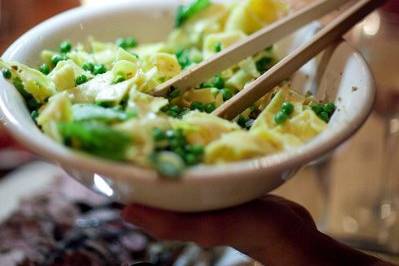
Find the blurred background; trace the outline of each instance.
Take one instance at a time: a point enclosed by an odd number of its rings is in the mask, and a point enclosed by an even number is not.
[[[279,189],[275,193],[300,203],[308,209],[316,220],[319,228],[328,234],[357,248],[378,254],[394,260],[399,257],[399,153],[398,145],[399,125],[399,33],[399,0],[390,0],[386,6],[372,14],[349,33],[345,38],[355,47],[360,50],[370,65],[376,78],[377,96],[374,111],[362,129],[351,139],[339,148],[331,157],[316,165],[309,166],[298,173],[296,177]],[[1,52],[24,32],[34,25],[47,18],[64,10],[81,5],[99,4],[108,0],[0,0],[0,48]],[[2,204],[0,212],[0,220],[18,203],[8,200],[7,194],[11,191],[9,182],[10,178],[20,179],[36,177],[43,182],[49,182],[47,175],[58,176],[63,174],[50,165],[44,163],[14,142],[0,126],[0,173],[3,177],[0,181],[0,197]],[[293,6],[297,8],[313,0],[290,0]],[[244,262],[249,258],[241,258]],[[211,254],[216,255],[220,250]]]

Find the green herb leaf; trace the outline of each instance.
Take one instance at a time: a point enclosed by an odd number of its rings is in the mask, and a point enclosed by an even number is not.
[[[72,106],[72,110],[74,121],[81,121],[94,120],[101,121],[106,123],[111,122],[116,122],[123,121],[127,120],[133,116],[129,113],[121,110],[117,110],[112,108],[107,108],[100,106],[92,104],[76,104]]]
[[[41,105],[30,93],[25,90],[25,87],[22,80],[18,77],[14,77],[16,78],[13,78],[12,82],[14,86],[22,96],[24,99],[29,111],[33,111],[39,109],[39,108]]]
[[[126,160],[126,153],[127,149],[132,142],[131,137],[104,124],[95,122],[81,121],[83,122],[60,123],[58,126],[59,131],[64,140],[65,145],[69,146],[75,149],[81,150],[101,157],[113,160]]]
[[[176,28],[180,27],[181,26],[189,19],[203,10],[207,8],[210,4],[210,0],[195,0],[190,4],[186,6],[181,5],[178,8],[176,16],[176,20],[175,24]]]

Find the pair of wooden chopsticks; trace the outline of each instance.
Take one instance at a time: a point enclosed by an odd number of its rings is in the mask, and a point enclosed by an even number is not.
[[[384,0],[357,0],[353,1],[343,0],[319,0],[305,8],[296,12],[289,16],[255,33],[244,40],[223,50],[216,55],[157,87],[154,94],[158,96],[166,96],[172,89],[178,89],[181,93],[191,88],[195,87],[202,82],[207,80],[216,74],[263,50],[294,31],[311,22],[337,9],[347,3],[352,2],[353,4],[344,11],[314,36],[312,40],[297,49],[279,62],[268,71],[262,75],[243,89],[233,97],[214,111],[215,115],[228,119],[232,119],[242,112],[273,88],[289,77],[303,65],[326,48],[333,42],[339,38],[371,12],[385,2]]]

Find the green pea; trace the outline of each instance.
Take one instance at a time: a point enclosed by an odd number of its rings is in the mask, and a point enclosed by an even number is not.
[[[173,88],[171,92],[169,93],[168,98],[171,98],[172,99],[177,97],[180,96],[180,90],[178,89]]]
[[[183,161],[186,154],[185,150],[181,147],[179,146],[177,146],[172,149],[174,153],[175,153],[181,157],[179,158],[183,158]]]
[[[137,46],[137,42],[135,38],[133,37],[130,37],[126,38],[121,38],[116,41],[116,44],[120,47],[124,49],[128,49],[133,48]]]
[[[204,153],[205,149],[203,145],[195,144],[197,145],[189,145],[188,150],[193,154],[198,155],[202,155]]]
[[[127,39],[126,37],[126,42],[129,47],[133,48],[137,46],[137,40],[133,37],[128,37]]]
[[[224,101],[226,101],[233,97],[234,94],[232,89],[227,88],[223,88],[221,91],[223,98]]]
[[[124,38],[120,38],[116,40],[116,45],[122,48],[126,48],[126,42]]]
[[[267,52],[272,52],[274,48],[274,46],[272,45],[268,47],[264,50]]]
[[[125,81],[125,77],[123,75],[117,74],[119,75],[115,75],[117,76],[113,79],[113,83],[115,84]]]
[[[176,154],[172,152],[168,152],[164,151],[166,152],[160,152],[154,155],[153,154],[153,159],[152,159],[154,166],[162,176],[169,179],[173,178],[173,180],[174,180],[181,175],[185,167],[184,161]]]
[[[169,145],[173,148],[171,149],[176,149],[181,148],[181,147],[183,143],[181,139],[175,138],[173,140],[172,138],[169,142]]]
[[[246,128],[246,124],[248,120],[249,119],[245,117],[241,115],[240,115],[237,121],[237,124],[241,126],[242,128]]]
[[[95,66],[94,64],[93,74],[95,74],[96,75],[105,73],[107,70],[105,66],[106,65],[100,64],[96,64]]]
[[[172,117],[176,117],[179,115],[177,113],[170,110],[167,110],[166,113],[167,115]]]
[[[206,82],[200,84],[200,88],[217,88],[221,90],[224,87],[225,83],[224,79],[219,75],[217,75],[213,77],[213,78]]]
[[[70,52],[72,48],[72,44],[68,41],[63,41],[60,45],[60,52],[62,53],[66,53]]]
[[[204,111],[208,113],[212,113],[216,108],[216,107],[215,103],[208,103],[204,105]]]
[[[179,128],[175,130],[175,136],[180,139],[184,139],[184,134],[182,129],[180,128]]]
[[[219,89],[223,89],[225,83],[223,78],[219,75],[216,75],[213,79],[214,88],[215,87]]]
[[[169,110],[165,113],[168,113],[166,114],[172,117],[176,118],[180,115],[176,112],[171,110]]]
[[[179,144],[179,145],[183,145],[184,147],[185,143],[185,137],[182,132],[180,132],[176,130],[172,130],[173,132],[173,136],[167,139],[171,140],[169,141],[176,140],[177,140]]]
[[[187,164],[187,165],[191,166],[197,164],[198,162],[198,157],[196,155],[192,154],[188,153],[190,154],[186,154],[184,158],[184,160]]]
[[[319,116],[320,118],[327,123],[329,122],[330,118],[329,114],[327,112],[323,111],[319,114]]]
[[[163,106],[160,110],[163,112],[167,112],[169,109],[170,105],[169,104],[165,106]]]
[[[275,113],[274,120],[276,124],[281,124],[285,122],[288,118],[288,115],[286,113],[279,111],[276,115]]]
[[[192,64],[191,58],[191,54],[190,49],[181,49],[176,52],[176,56],[179,63],[182,68],[183,70]]]
[[[219,41],[215,46],[214,49],[216,53],[217,53],[221,51],[222,51],[222,45]]]
[[[94,64],[89,62],[87,62],[83,64],[82,67],[84,70],[92,72],[94,71]]]
[[[318,115],[323,111],[323,108],[321,104],[313,104],[312,103],[311,108],[314,112],[315,113]]]
[[[153,131],[153,139],[156,141],[161,141],[166,139],[166,135],[165,132],[158,128],[154,128]]]
[[[204,82],[200,84],[200,88],[212,88],[213,86],[213,84],[209,82]]]
[[[329,114],[330,115],[331,115],[335,112],[336,108],[335,104],[333,103],[327,103],[323,105],[323,110]]]
[[[42,64],[41,66],[40,64],[39,71],[46,75],[48,75],[50,72],[50,67],[46,64]]]
[[[269,57],[263,57],[256,62],[256,67],[259,73],[263,74],[265,72],[272,67],[273,58]]]
[[[294,109],[294,105],[292,103],[288,102],[284,102],[281,107],[281,111],[289,116],[290,115],[293,113]]]
[[[175,131],[170,129],[171,130],[167,130],[166,133],[166,135],[168,139],[172,139],[175,138],[176,134],[175,136]]]
[[[80,85],[87,82],[88,80],[87,76],[85,75],[81,75],[77,77],[75,81],[76,85]]]
[[[10,79],[12,76],[12,74],[10,70],[8,69],[3,69],[2,72],[3,77],[6,79]]]
[[[52,56],[51,59],[52,64],[55,66],[61,61],[63,61],[67,59],[67,57],[59,54],[56,54]]]
[[[179,113],[181,112],[181,108],[179,107],[180,106],[174,105],[169,109],[174,112]]]
[[[203,111],[204,109],[204,105],[200,102],[192,102],[191,106],[190,107],[191,110],[196,110]]]

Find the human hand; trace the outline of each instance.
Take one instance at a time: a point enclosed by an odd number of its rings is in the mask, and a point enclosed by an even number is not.
[[[123,212],[125,220],[141,227],[153,236],[163,240],[193,241],[204,247],[220,246],[225,245],[231,246],[242,252],[267,265],[276,266],[285,265],[360,265],[364,266],[391,265],[345,246],[318,231],[312,218],[306,209],[297,204],[276,196],[268,195],[261,199],[233,208],[217,211],[201,213],[176,213],[154,209],[137,205],[128,206]]]

